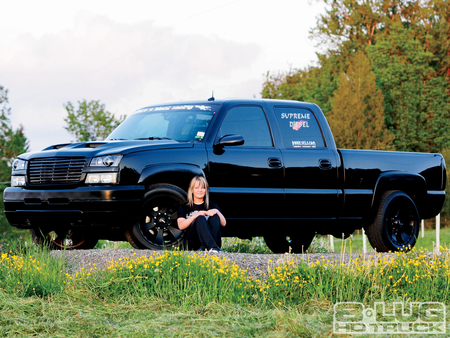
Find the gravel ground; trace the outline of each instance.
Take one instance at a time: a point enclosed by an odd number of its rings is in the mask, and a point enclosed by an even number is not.
[[[292,260],[295,262],[302,260],[313,262],[322,259],[339,262],[341,258],[341,253],[331,253],[325,254],[321,253],[315,254],[260,254],[238,253],[228,253],[224,252],[215,254],[203,253],[199,253],[206,255],[215,255],[222,256],[235,263],[242,269],[248,269],[250,275],[254,277],[259,278],[263,273],[267,273],[269,267],[281,263],[286,260]],[[83,267],[87,268],[89,263],[96,265],[99,271],[111,261],[117,261],[121,258],[128,257],[140,257],[144,256],[149,257],[153,255],[155,251],[149,250],[123,249],[98,249],[94,250],[80,250],[66,251],[62,252],[68,262],[72,272],[79,270]],[[377,259],[381,255],[371,254],[367,254],[365,259]],[[348,262],[350,258],[350,254],[344,254],[344,262]],[[352,259],[359,257],[361,254],[352,254]],[[61,251],[53,251],[56,256],[60,255]],[[161,254],[163,251],[156,251],[157,254]],[[385,256],[394,255],[392,254],[381,254]]]

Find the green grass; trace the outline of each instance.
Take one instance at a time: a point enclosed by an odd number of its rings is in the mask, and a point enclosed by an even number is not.
[[[415,246],[418,249],[422,248],[429,251],[433,251],[436,245],[436,229],[425,229],[423,238],[421,230]],[[363,253],[363,243],[362,234],[354,234],[352,238],[348,238],[345,240],[348,246],[351,240],[352,252],[357,253]],[[450,244],[450,227],[445,228],[440,228],[440,241],[441,245]],[[334,245],[335,251],[339,252],[343,243],[341,239],[334,238]],[[375,252],[371,245],[367,239],[367,253],[373,253]],[[329,251],[330,245],[328,236],[323,236],[327,239],[323,241],[325,241],[327,246],[326,247]]]
[[[261,336],[342,337],[332,333],[333,307],[335,303],[345,301],[360,302],[372,307],[374,301],[419,301],[437,301],[450,305],[450,250],[443,248],[440,256],[420,249],[398,254],[394,257],[380,257],[378,262],[357,258],[346,264],[328,261],[324,258],[313,262],[297,263],[295,256],[286,256],[285,262],[271,268],[265,279],[255,279],[221,256],[172,251],[147,257],[134,256],[116,261],[103,269],[91,264],[81,271],[71,271],[63,259],[57,259],[45,250],[20,247],[19,253],[2,253],[0,257],[0,333],[2,337],[20,337],[37,336],[68,337],[133,336],[137,337],[156,336],[166,337],[227,336]]]
[[[31,236],[29,230],[19,229],[10,225],[9,224],[6,218],[3,214],[0,214],[0,237],[0,241],[14,245],[19,241],[24,241],[31,242]],[[4,211],[0,209],[0,213]]]
[[[94,249],[133,249],[133,248],[128,242],[122,241],[115,241],[103,240],[99,240]]]
[[[262,310],[257,308],[211,303],[204,307],[196,307],[181,310],[162,300],[128,298],[115,303],[108,300],[95,300],[79,298],[75,301],[73,296],[55,297],[45,300],[35,297],[25,299],[0,292],[2,307],[0,314],[0,336],[5,337],[29,337],[33,336],[48,337],[240,337],[317,337],[327,335],[333,317],[328,308],[321,305],[313,304],[308,307],[317,310],[306,313],[300,309],[278,309]],[[327,328],[322,327],[324,322],[330,323]]]

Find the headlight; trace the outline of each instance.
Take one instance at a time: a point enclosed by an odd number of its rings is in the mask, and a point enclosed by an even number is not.
[[[113,184],[117,183],[117,181],[118,173],[88,173],[86,177],[85,183],[88,184]]]
[[[94,167],[107,167],[118,166],[122,158],[122,155],[108,155],[110,156],[105,156],[92,158],[91,162],[90,162],[89,166]]]
[[[11,186],[13,187],[24,186],[26,185],[25,176],[11,176]]]
[[[18,159],[15,159],[12,166],[13,171],[16,170],[22,170],[26,169],[27,163],[26,161]]]

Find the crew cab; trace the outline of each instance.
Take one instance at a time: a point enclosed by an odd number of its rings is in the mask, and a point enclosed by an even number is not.
[[[339,238],[348,236],[358,229],[364,228],[373,247],[379,252],[407,250],[415,246],[420,220],[437,216],[445,200],[446,169],[443,157],[439,154],[337,149],[331,131],[323,113],[316,104],[295,101],[256,99],[252,100],[236,99],[168,103],[149,106],[138,110],[126,120],[104,141],[57,144],[39,151],[22,154],[13,162],[11,186],[4,191],[5,215],[12,226],[30,229],[38,242],[71,249],[93,248],[99,239],[118,241],[127,239],[135,248],[164,249],[176,246],[183,240],[184,232],[178,229],[176,221],[178,206],[186,201],[186,193],[190,180],[196,175],[204,176],[210,184],[210,197],[220,208],[228,221],[221,235],[248,238],[262,235],[273,252],[305,252],[316,234],[331,234]]]

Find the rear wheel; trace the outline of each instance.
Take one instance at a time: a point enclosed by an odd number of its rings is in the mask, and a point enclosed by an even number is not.
[[[408,251],[414,247],[419,231],[419,215],[415,203],[408,195],[401,191],[392,190],[384,193],[381,198],[373,223],[366,228],[366,233],[372,246],[377,252],[400,251]]]
[[[144,203],[140,221],[131,227],[125,234],[129,242],[133,247],[143,249],[151,249],[162,250],[180,246],[184,236],[184,231],[179,230],[177,224],[177,212],[180,205],[186,201],[186,193],[181,189],[175,186],[167,184],[153,186],[148,192]]]
[[[49,228],[40,227],[30,230],[33,241],[37,244],[53,250],[58,250],[62,249],[66,250],[79,249],[90,249],[94,248],[98,241],[98,238],[88,234],[84,231],[80,230],[67,229],[61,228],[56,230]]]
[[[276,253],[284,253],[288,252],[295,253],[302,253],[306,252],[313,240],[315,235],[315,233],[311,231],[303,230],[292,230],[288,231],[284,230],[276,230],[276,229],[272,232],[268,232],[264,237],[266,243],[270,250]]]

